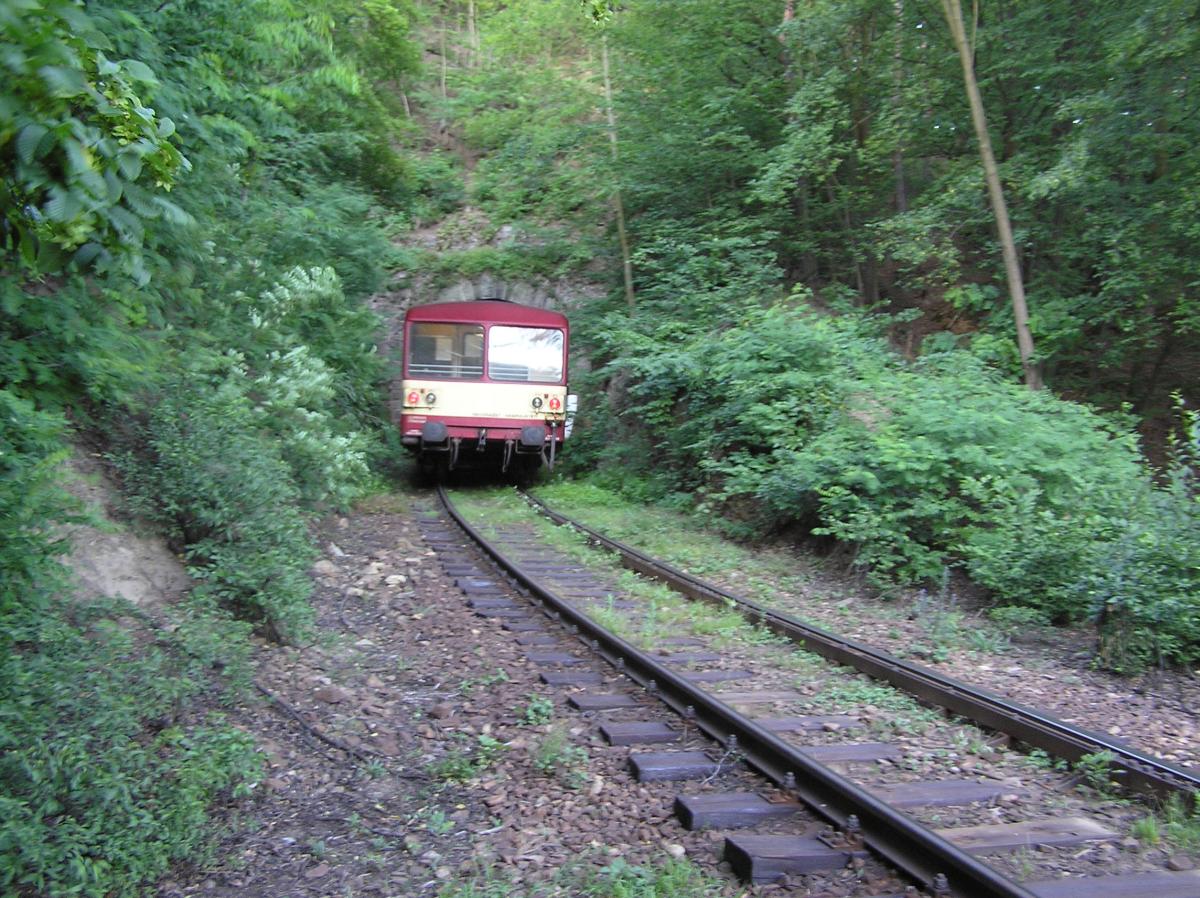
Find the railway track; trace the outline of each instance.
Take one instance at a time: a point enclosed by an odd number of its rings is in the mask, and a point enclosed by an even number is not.
[[[596,671],[578,672],[589,654],[638,686],[642,695],[581,691],[570,699],[579,710],[601,716],[601,733],[613,743],[645,746],[678,741],[694,731],[708,736],[713,747],[680,751],[634,750],[630,769],[641,779],[717,782],[735,757],[771,783],[751,792],[692,791],[679,794],[675,809],[684,826],[729,828],[723,852],[739,876],[759,883],[862,860],[869,853],[884,859],[935,895],[980,898],[1073,898],[1077,896],[1192,898],[1200,895],[1200,872],[1144,869],[1101,877],[1105,847],[1119,842],[1122,834],[1085,815],[1050,813],[1029,821],[937,827],[938,809],[956,807],[991,808],[1020,801],[1022,790],[1001,778],[920,778],[880,784],[843,772],[859,763],[893,764],[904,753],[891,744],[822,740],[822,734],[851,732],[858,722],[853,715],[754,716],[754,711],[795,698],[785,689],[722,691],[722,684],[756,677],[689,637],[660,637],[650,651],[596,621],[637,607],[619,596],[617,586],[584,567],[563,562],[529,527],[514,526],[490,537],[465,519],[442,489],[438,491],[448,516],[498,568],[506,582],[462,554],[463,539],[443,523],[425,522],[426,538],[479,615],[497,619],[528,647],[529,659],[545,667],[543,679],[554,686],[590,690],[604,681]],[[1123,783],[1162,795],[1195,789],[1193,774],[1120,745],[812,627],[714,587],[539,506],[559,524],[569,524],[618,557],[623,565],[689,596],[742,614],[759,634],[772,634],[910,691],[924,701],[1066,758],[1110,757]],[[980,859],[1013,851],[1100,854],[1082,866],[1084,875],[1018,882],[1009,866]],[[673,722],[621,719],[653,712],[656,706],[674,712]],[[512,598],[513,585],[529,597],[526,606]],[[554,650],[565,642],[577,652]]]
[[[940,708],[1072,763],[1103,753],[1110,755],[1110,774],[1128,790],[1149,793],[1164,799],[1176,793],[1189,799],[1200,790],[1200,778],[1196,772],[1158,759],[1121,741],[1067,723],[1038,710],[944,676],[921,665],[912,664],[858,642],[835,635],[753,601],[717,587],[605,535],[554,510],[526,492],[525,499],[556,524],[572,527],[597,545],[616,554],[627,568],[655,579],[692,598],[725,607],[736,607],[748,620],[768,628],[812,652],[894,686]]]

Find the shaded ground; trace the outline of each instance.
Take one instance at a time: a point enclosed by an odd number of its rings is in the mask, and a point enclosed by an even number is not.
[[[508,895],[508,891],[451,892],[456,884],[504,880],[517,890],[574,869],[580,882],[622,863],[658,867],[675,857],[690,858],[721,881],[713,893],[733,897],[768,893],[833,897],[889,891],[885,884],[857,882],[863,871],[852,868],[793,887],[742,887],[723,874],[716,834],[686,832],[670,817],[674,786],[638,786],[624,770],[628,749],[605,746],[590,719],[566,708],[563,695],[542,685],[511,634],[473,615],[421,539],[414,519],[425,498],[382,497],[346,517],[326,521],[320,540],[326,556],[316,566],[319,641],[303,648],[258,647],[257,691],[229,710],[230,721],[256,735],[270,765],[254,799],[240,805],[208,869],[185,868],[159,885],[160,896],[337,896]],[[982,655],[948,639],[931,643],[928,618],[868,603],[835,578],[809,571],[807,588],[793,593],[792,600],[840,631],[892,648],[934,644],[944,670],[1047,706],[1092,728],[1129,733],[1190,761],[1195,747],[1195,719],[1190,712],[1192,678],[1139,684],[1132,693],[1121,681],[1088,671],[1078,646],[1050,633],[1008,647],[1001,656]]]
[[[565,695],[543,686],[512,634],[473,615],[423,544],[403,499],[387,498],[329,524],[321,536],[327,557],[316,565],[319,643],[303,648],[260,647],[256,680],[263,690],[230,710],[230,721],[256,734],[270,765],[256,797],[238,807],[231,831],[208,870],[188,869],[159,885],[161,896],[407,896],[448,894],[457,882],[480,884],[495,876],[520,888],[572,872],[572,882],[587,883],[626,864],[660,869],[677,858],[691,858],[721,880],[710,894],[732,896],[781,892],[777,886],[748,889],[720,874],[718,834],[685,832],[672,818],[673,784],[638,785],[624,770],[629,749],[603,745],[590,719],[565,707]],[[854,895],[858,869],[832,873],[815,892],[790,890],[792,894]]]

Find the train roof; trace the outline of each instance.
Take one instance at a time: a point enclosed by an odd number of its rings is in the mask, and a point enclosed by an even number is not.
[[[566,327],[567,318],[560,313],[501,300],[478,300],[471,301],[435,303],[411,307],[406,313],[406,321],[469,322],[550,327]]]

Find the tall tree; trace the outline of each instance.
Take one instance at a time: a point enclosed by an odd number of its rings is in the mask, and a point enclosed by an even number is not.
[[[633,280],[632,265],[623,200],[620,186],[616,185],[613,190],[612,199],[616,221],[622,261],[623,285],[628,309],[631,315],[636,312],[636,297]],[[614,179],[619,175],[619,148],[610,72],[609,51],[607,35],[603,35],[601,41],[602,66],[606,112]]]
[[[1026,384],[1032,390],[1042,389],[1042,380],[1040,368],[1035,358],[1033,341],[1029,326],[1024,285],[1008,212],[991,143],[983,103],[975,76],[973,42],[968,40],[960,0],[942,0],[943,9],[960,58],[966,89],[990,198],[1000,239],[1012,307],[1016,324],[1018,346]]]

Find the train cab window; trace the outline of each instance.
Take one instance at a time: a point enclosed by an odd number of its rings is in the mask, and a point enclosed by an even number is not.
[[[417,322],[412,325],[409,335],[408,356],[408,376],[459,379],[480,379],[483,373],[483,326],[475,324],[459,324],[428,322]]]
[[[508,326],[494,326],[489,329],[488,344],[488,376],[493,380],[548,383],[561,383],[563,379],[564,333],[560,329]]]

